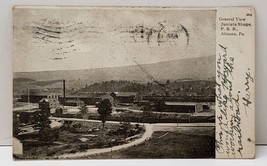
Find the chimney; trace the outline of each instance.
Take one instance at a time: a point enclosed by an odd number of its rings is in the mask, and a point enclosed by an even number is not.
[[[63,107],[65,104],[65,80],[63,78]]]

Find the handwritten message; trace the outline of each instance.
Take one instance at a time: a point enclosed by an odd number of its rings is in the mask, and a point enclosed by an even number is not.
[[[218,57],[216,67],[217,67],[216,76],[217,76],[216,83],[216,100],[218,108],[216,119],[219,129],[217,130],[216,149],[217,152],[226,154],[230,158],[238,158],[243,156],[243,152],[244,148],[243,141],[242,128],[241,126],[243,122],[241,116],[242,111],[252,111],[250,105],[252,104],[251,97],[250,86],[254,83],[254,79],[250,72],[249,67],[248,70],[244,76],[244,85],[245,89],[233,90],[233,83],[235,79],[235,60],[234,56],[229,55],[227,47],[219,44]],[[246,92],[244,96],[242,95],[245,93],[240,93],[240,91]]]

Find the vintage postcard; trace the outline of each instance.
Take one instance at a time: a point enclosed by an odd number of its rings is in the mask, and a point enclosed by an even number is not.
[[[254,158],[255,154],[255,12],[253,7],[219,7],[197,8],[159,7],[89,7],[15,6],[13,10],[13,153],[14,159],[146,159],[185,158]]]

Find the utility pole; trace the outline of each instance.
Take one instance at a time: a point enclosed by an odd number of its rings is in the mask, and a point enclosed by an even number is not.
[[[63,107],[64,109],[65,101],[65,79],[63,79]]]
[[[180,116],[178,115],[176,116],[177,122],[177,126],[178,128],[178,123]]]
[[[28,88],[27,87],[28,100],[28,111],[30,111],[30,100],[29,93],[30,89]]]

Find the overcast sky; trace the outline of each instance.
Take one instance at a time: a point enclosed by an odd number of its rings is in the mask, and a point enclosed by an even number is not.
[[[14,48],[13,52],[14,56],[14,72],[46,71],[51,70],[63,70],[84,69],[123,66],[139,64],[146,64],[185,58],[215,55],[215,20],[216,15],[215,11],[201,10],[196,10],[158,9],[114,8],[105,9],[87,8],[52,8],[48,9],[40,8],[16,8],[14,11]]]

